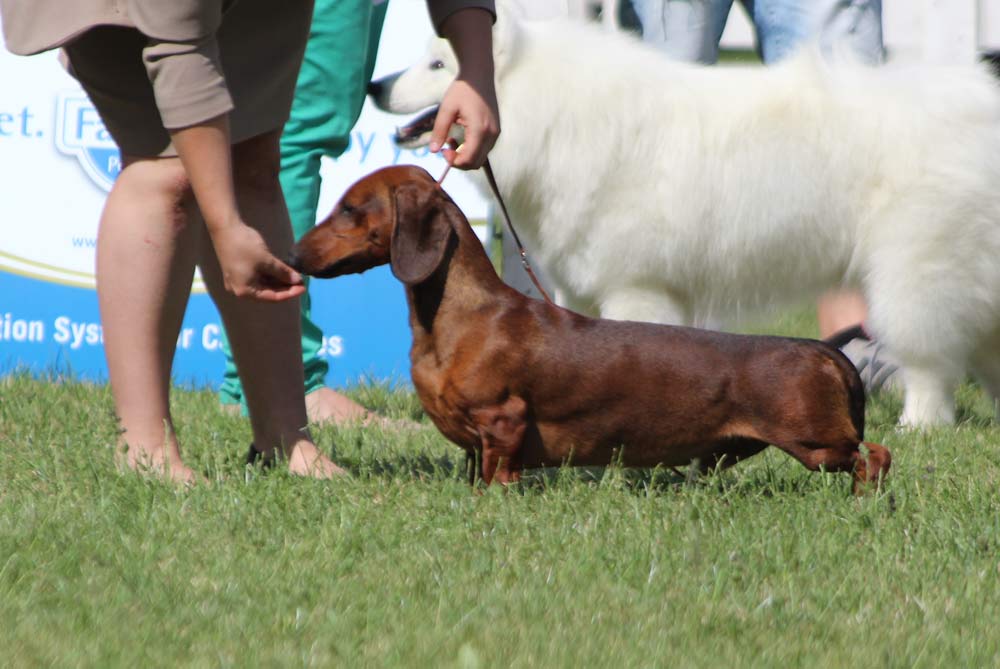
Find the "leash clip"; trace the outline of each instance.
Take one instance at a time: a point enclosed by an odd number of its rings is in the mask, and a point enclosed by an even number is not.
[[[520,256],[522,265],[532,282],[546,302],[555,306],[554,302],[542,286],[532,269],[528,260],[526,251],[514,227],[498,187],[488,157],[482,165],[493,195],[498,204],[507,227],[511,233]],[[444,171],[436,183],[443,190],[443,182],[453,165],[452,160],[446,159],[447,164]],[[456,139],[450,137],[446,144],[457,153],[460,148]]]

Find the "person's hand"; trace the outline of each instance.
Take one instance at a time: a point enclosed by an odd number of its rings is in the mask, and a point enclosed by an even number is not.
[[[462,169],[477,169],[484,163],[500,132],[498,109],[494,85],[491,79],[478,82],[458,78],[448,88],[438,110],[429,149],[433,152],[444,149],[446,159],[455,167]],[[449,129],[453,123],[464,127],[464,142],[457,153],[446,145]]]
[[[500,132],[499,114],[494,81],[494,67],[492,49],[492,14],[480,8],[467,8],[451,13],[440,27],[440,32],[451,44],[459,64],[459,75],[446,91],[438,110],[429,148],[433,153],[444,149],[446,159],[455,167],[462,169],[477,169],[484,163]],[[446,144],[452,123],[464,127],[464,142],[458,151],[452,151]]]
[[[228,225],[213,234],[212,240],[219,262],[226,289],[238,297],[248,297],[265,301],[280,301],[301,295],[305,290],[301,276],[272,254],[258,231],[240,222]]]

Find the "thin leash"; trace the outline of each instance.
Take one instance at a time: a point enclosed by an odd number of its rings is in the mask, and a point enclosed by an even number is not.
[[[521,263],[535,287],[549,304],[555,304],[543,287],[531,267],[524,247],[514,227],[496,182],[494,174],[488,158],[484,163],[483,168],[493,195],[500,207],[506,225],[512,236],[521,259]],[[438,186],[441,187],[445,178],[452,166],[451,161],[448,161],[445,170],[437,181]]]

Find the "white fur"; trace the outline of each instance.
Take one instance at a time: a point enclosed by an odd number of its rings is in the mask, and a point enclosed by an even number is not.
[[[954,422],[953,389],[974,359],[991,393],[1000,390],[1000,89],[983,68],[869,68],[845,62],[829,65],[808,53],[771,68],[709,68],[671,62],[631,39],[570,22],[520,23],[501,13],[494,34],[502,133],[490,157],[507,204],[536,264],[546,269],[572,308],[610,318],[689,324],[814,299],[827,289],[843,286],[862,288],[870,304],[869,326],[905,367],[906,400],[901,421],[909,425]],[[387,82],[378,103],[391,111],[412,112],[438,102],[455,74],[455,60],[446,42],[436,39],[424,60]]]

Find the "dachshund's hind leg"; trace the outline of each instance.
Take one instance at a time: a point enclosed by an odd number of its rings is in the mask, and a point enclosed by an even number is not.
[[[473,409],[470,413],[477,426],[481,440],[482,478],[488,486],[494,479],[503,484],[513,483],[520,480],[522,466],[521,448],[527,423],[527,406],[525,401],[518,397],[510,397],[502,404],[485,408]]]

